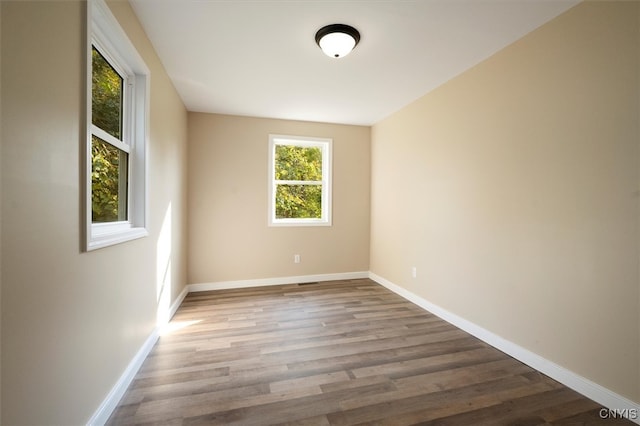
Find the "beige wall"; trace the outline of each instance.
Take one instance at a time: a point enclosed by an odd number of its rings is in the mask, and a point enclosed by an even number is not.
[[[590,2],[581,4],[429,94],[372,127],[372,200],[371,271],[454,313],[626,397],[640,402],[639,343],[639,128],[639,2]],[[411,278],[411,266],[417,266],[417,279]]]
[[[151,70],[151,104],[149,153],[150,235],[145,238],[87,253],[81,251],[80,153],[84,138],[82,119],[85,99],[83,94],[86,14],[84,4],[78,1],[2,2],[2,237],[2,424],[82,424],[87,422],[155,327],[158,306],[170,302],[158,295],[159,271],[166,268],[167,259],[159,257],[158,242],[171,240],[170,275],[164,283],[172,299],[186,284],[186,120],[186,111],[127,2],[115,2],[110,5]]]
[[[2,161],[0,160],[0,364],[1,366],[2,342],[2,336],[1,332],[2,328],[1,300],[2,288],[2,245],[1,243],[2,239],[1,234],[2,236]],[[2,418],[2,378],[2,372],[0,367],[0,422]],[[2,99],[2,55],[0,54],[0,99]],[[0,7],[0,53],[2,48],[2,7]],[[2,103],[0,100],[0,129],[2,129]],[[2,158],[2,133],[0,130],[0,159]]]
[[[194,113],[189,113],[189,283],[207,283],[224,281],[363,271],[368,271],[370,176],[370,128],[363,127]],[[281,134],[333,138],[333,227],[267,227],[268,134]],[[301,263],[293,264],[293,254],[301,254]]]

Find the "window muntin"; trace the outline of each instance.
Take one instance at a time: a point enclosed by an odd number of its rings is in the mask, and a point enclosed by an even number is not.
[[[284,225],[322,225],[327,226],[331,224],[331,139],[326,139],[270,135],[270,187],[269,224],[273,226]]]
[[[88,0],[87,51],[87,142],[85,152],[85,206],[86,250],[91,250],[147,236],[146,152],[148,129],[149,85],[149,72],[148,68],[103,0]]]

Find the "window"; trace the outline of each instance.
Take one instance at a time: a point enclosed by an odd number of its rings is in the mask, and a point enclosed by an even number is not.
[[[269,203],[269,226],[331,226],[331,156],[332,140],[316,138],[270,135],[269,158],[269,180],[270,184]]]
[[[91,146],[92,178],[91,187],[92,223],[103,223],[123,221],[128,221],[128,169],[129,146],[123,134],[123,122],[124,84],[126,80],[120,72],[116,71],[98,50],[96,46],[92,46],[92,111]]]
[[[89,34],[87,84],[86,204],[87,240],[86,249],[90,250],[146,236],[146,170],[145,153],[146,149],[149,71],[103,0],[89,1]]]

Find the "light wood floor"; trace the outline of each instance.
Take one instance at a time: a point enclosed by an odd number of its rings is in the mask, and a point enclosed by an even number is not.
[[[601,420],[598,414],[600,406],[405,300],[369,279],[299,285],[289,285],[188,294],[172,321],[175,331],[161,338],[146,360],[108,424],[115,425],[142,424],[183,425],[266,425],[275,424],[342,425],[365,424],[390,425],[428,424],[451,425],[505,424],[516,425],[563,424],[632,424],[624,419]]]

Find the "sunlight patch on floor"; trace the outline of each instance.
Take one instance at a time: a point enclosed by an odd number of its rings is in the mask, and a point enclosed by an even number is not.
[[[190,326],[200,323],[203,320],[193,320],[189,321],[172,321],[161,328],[159,334],[162,336],[168,335],[184,329]]]

